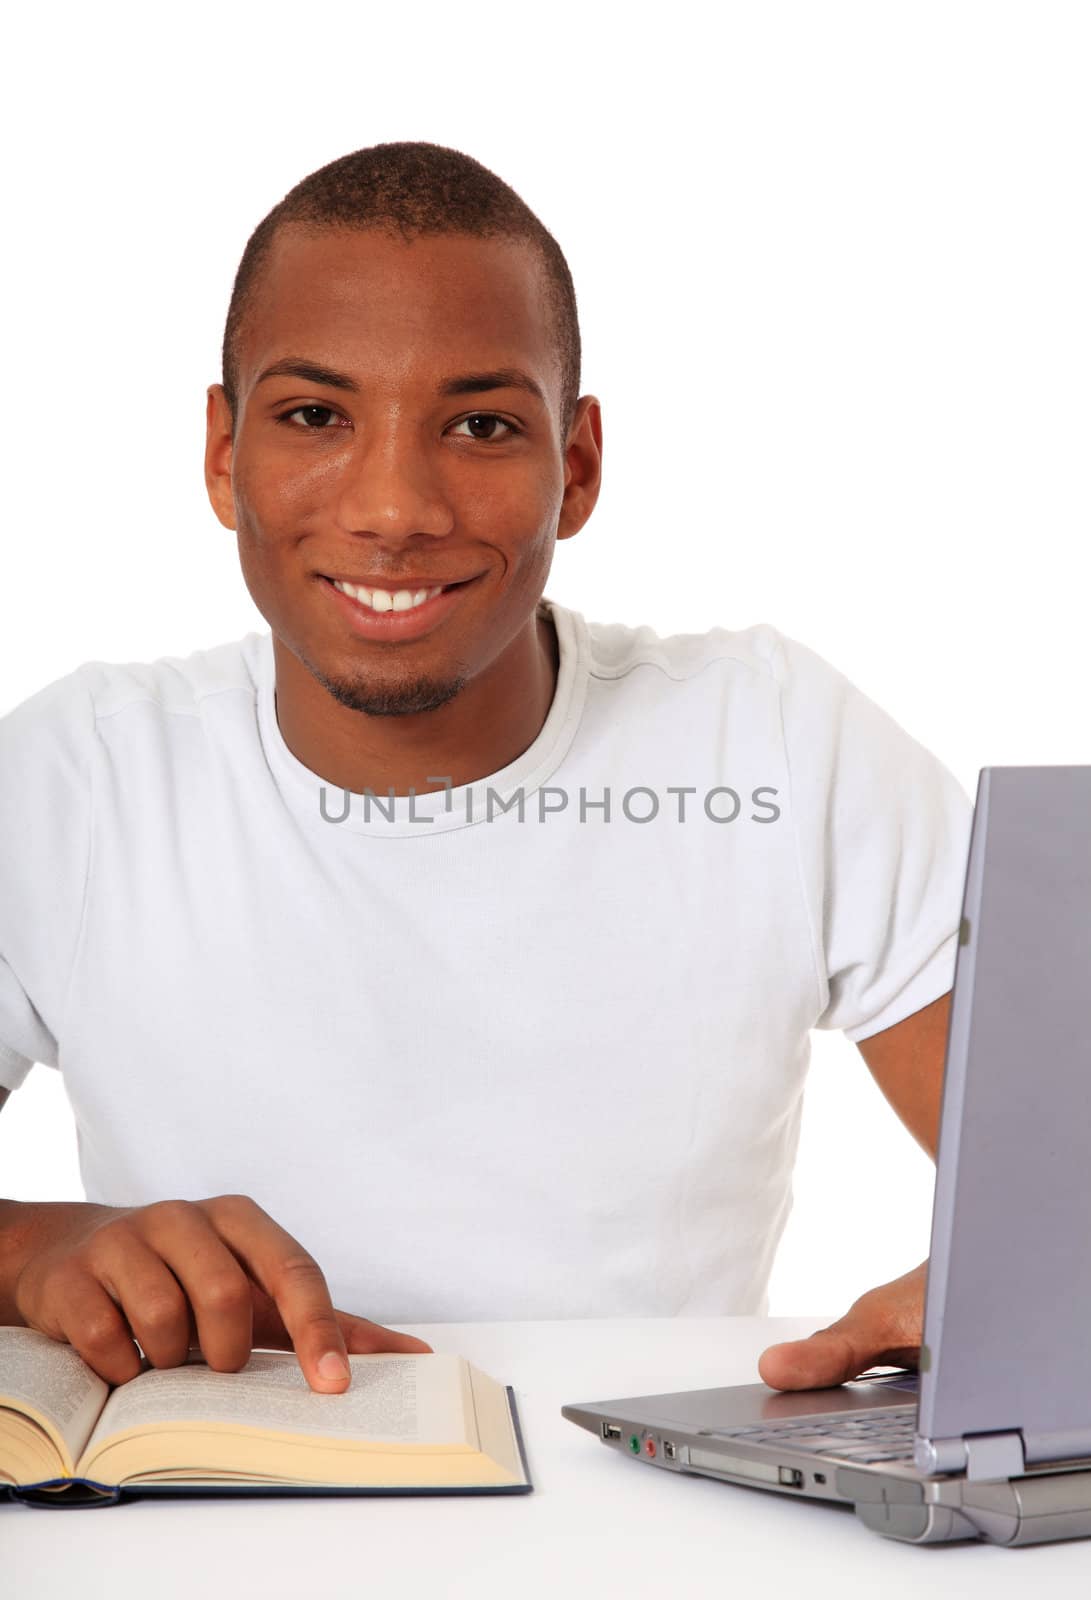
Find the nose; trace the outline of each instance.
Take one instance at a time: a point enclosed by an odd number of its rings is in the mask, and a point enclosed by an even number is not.
[[[433,453],[418,429],[395,417],[384,429],[373,429],[368,436],[360,434],[346,457],[338,483],[337,520],[342,533],[400,545],[417,536],[440,539],[452,531],[456,518],[440,462],[441,447]]]

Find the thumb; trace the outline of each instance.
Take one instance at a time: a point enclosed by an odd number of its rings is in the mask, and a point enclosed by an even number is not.
[[[771,1387],[779,1389],[798,1389],[831,1387],[849,1381],[875,1362],[865,1347],[867,1341],[860,1342],[857,1321],[851,1313],[839,1322],[804,1339],[770,1346],[759,1358],[758,1369],[760,1378]]]
[[[344,1339],[346,1351],[350,1354],[364,1354],[384,1352],[394,1352],[410,1354],[421,1353],[434,1353],[431,1346],[415,1336],[395,1330],[353,1314],[337,1310],[335,1314]]]
[[[842,1318],[804,1339],[770,1346],[758,1361],[759,1376],[772,1388],[787,1389],[832,1387],[847,1382],[873,1366],[892,1364],[916,1366],[919,1359],[927,1260],[899,1278],[861,1294]]]

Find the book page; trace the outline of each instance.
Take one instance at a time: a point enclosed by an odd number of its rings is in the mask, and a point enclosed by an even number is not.
[[[514,1481],[526,1481],[526,1474],[520,1455],[506,1387],[469,1363],[467,1369],[470,1384],[471,1400],[480,1441],[480,1451],[506,1470]]]
[[[64,1459],[63,1475],[69,1475],[109,1394],[109,1385],[90,1369],[71,1345],[58,1342],[35,1329],[13,1326],[0,1327],[0,1404],[26,1411],[41,1423]]]
[[[316,1435],[406,1446],[417,1444],[479,1445],[463,1358],[451,1355],[382,1353],[349,1356],[353,1379],[347,1392],[321,1395],[310,1389],[294,1352],[256,1352],[240,1372],[216,1372],[194,1355],[185,1366],[146,1372],[113,1390],[83,1454],[90,1457],[105,1440],[131,1428],[168,1425],[175,1422],[237,1424],[274,1433]]]

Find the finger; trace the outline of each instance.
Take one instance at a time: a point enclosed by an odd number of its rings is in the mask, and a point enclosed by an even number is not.
[[[246,1271],[218,1233],[200,1204],[181,1201],[169,1201],[147,1206],[142,1213],[140,1228],[150,1248],[160,1256],[178,1281],[192,1310],[198,1341],[207,1364],[216,1371],[239,1371],[248,1363],[252,1349],[252,1292]]]
[[[255,1350],[262,1348],[280,1350],[290,1350],[293,1345],[273,1300],[258,1283],[251,1278],[253,1314],[253,1346]]]
[[[780,1389],[797,1389],[831,1387],[850,1380],[875,1362],[873,1357],[863,1354],[845,1333],[826,1328],[803,1340],[785,1342],[770,1347],[759,1357],[758,1368],[760,1377],[769,1386]]]
[[[343,1336],[322,1270],[303,1246],[248,1197],[231,1195],[200,1203],[207,1211],[218,1233],[273,1301],[297,1355],[309,1386],[319,1392],[340,1392],[347,1388],[351,1378]]]
[[[391,1351],[410,1354],[423,1353],[434,1353],[433,1348],[421,1339],[349,1313],[336,1311],[346,1348],[350,1354],[362,1354]]]
[[[364,1354],[382,1351],[399,1351],[407,1353],[434,1353],[431,1346],[414,1336],[394,1330],[350,1313],[335,1309],[335,1315],[340,1326],[346,1349],[351,1354]],[[254,1348],[292,1349],[292,1342],[273,1301],[258,1284],[254,1284],[252,1290],[255,1310],[254,1319]]]
[[[112,1241],[104,1237],[101,1261],[96,1260],[95,1271],[107,1292],[117,1303],[150,1363],[159,1369],[185,1364],[190,1342],[192,1321],[189,1304],[179,1282],[163,1259],[131,1230],[124,1238],[119,1235]]]
[[[55,1311],[55,1319],[65,1339],[97,1375],[112,1386],[122,1384],[139,1375],[142,1364],[128,1326],[119,1309],[100,1282],[89,1272],[74,1268],[66,1277],[62,1298]]]
[[[786,1389],[833,1387],[852,1380],[873,1367],[890,1366],[915,1369],[919,1362],[919,1346],[877,1347],[864,1345],[844,1335],[824,1330],[804,1340],[788,1342],[770,1347],[759,1357],[758,1368],[761,1379],[772,1387]]]

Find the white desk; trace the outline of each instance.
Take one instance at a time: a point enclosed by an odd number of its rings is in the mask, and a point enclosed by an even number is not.
[[[55,1510],[0,1504],[0,1592],[6,1600],[138,1600],[331,1600],[375,1594],[406,1600],[631,1600],[747,1596],[755,1590],[921,1600],[1086,1595],[1091,1591],[1091,1540],[1010,1550],[976,1542],[932,1547],[903,1546],[867,1531],[849,1508],[796,1501],[764,1491],[662,1472],[619,1456],[559,1414],[564,1403],[758,1380],[756,1358],[768,1344],[806,1335],[834,1318],[662,1319],[400,1325],[442,1352],[460,1353],[515,1391],[535,1490],[524,1496],[309,1500],[132,1502],[106,1508]]]

